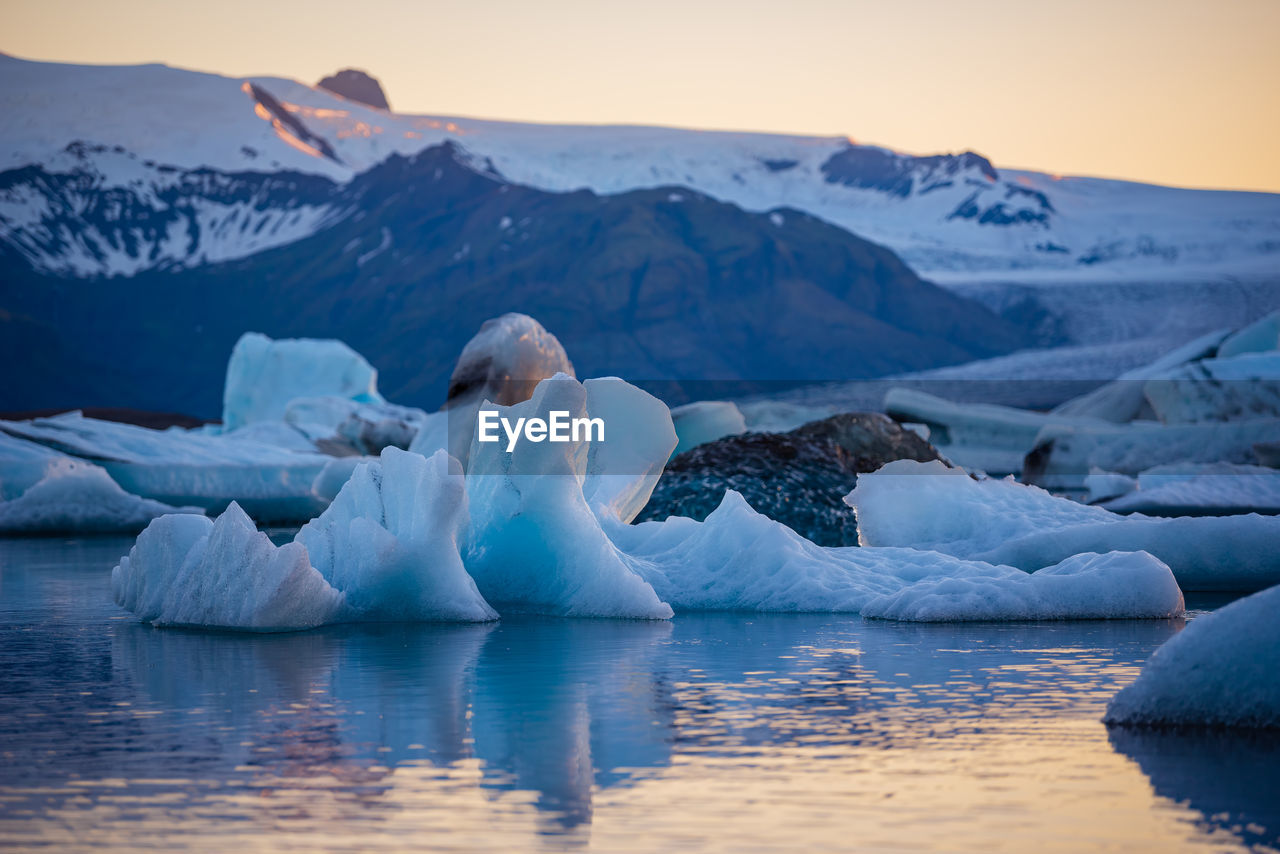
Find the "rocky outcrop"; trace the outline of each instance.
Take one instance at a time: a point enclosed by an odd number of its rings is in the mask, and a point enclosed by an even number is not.
[[[857,527],[853,510],[842,501],[860,473],[872,472],[894,459],[925,461],[941,459],[936,449],[919,436],[879,413],[847,413],[810,423],[788,433],[751,433],[723,438],[678,455],[668,465],[638,521],[662,519],[675,514],[702,520],[718,506],[727,488],[740,492],[754,509],[786,525],[816,543],[826,546],[857,546]]]
[[[317,86],[347,99],[380,109],[389,110],[389,103],[378,80],[362,70],[352,69],[344,69],[319,81]]]

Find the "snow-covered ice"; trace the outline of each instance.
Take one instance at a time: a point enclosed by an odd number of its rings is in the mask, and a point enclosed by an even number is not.
[[[1147,551],[1169,566],[1184,590],[1255,590],[1280,582],[1280,518],[1253,514],[1237,516],[1158,518],[1118,515],[1100,507],[1084,505],[1011,480],[976,480],[939,462],[924,463],[902,460],[889,463],[875,473],[859,476],[857,485],[845,500],[857,511],[860,543],[865,546],[918,548],[1035,571],[1083,552]]]
[[[112,587],[117,603],[155,625],[181,625],[269,631],[309,628],[329,623],[374,620],[484,621],[496,617],[463,568],[457,544],[466,521],[466,493],[460,466],[441,451],[430,459],[389,447],[378,460],[360,464],[328,510],[301,530],[293,542],[277,547],[257,529],[235,502],[215,521],[165,515],[141,533],[129,555],[112,572]]]
[[[383,403],[377,389],[377,372],[362,356],[340,341],[328,339],[293,339],[273,340],[259,333],[246,333],[237,341],[230,358],[225,379],[222,422],[224,431],[232,432],[246,425],[262,421],[282,421],[290,402],[297,398],[332,395],[366,403]]]
[[[198,507],[176,507],[126,493],[102,468],[87,462],[64,458],[65,462],[17,497],[0,503],[0,534],[55,534],[132,533],[142,530],[153,518],[172,513],[203,513]]]
[[[1274,586],[1197,618],[1153,653],[1135,682],[1120,691],[1109,704],[1104,720],[1109,724],[1152,726],[1280,727],[1280,681],[1276,675],[1276,661],[1280,648],[1280,586]]]

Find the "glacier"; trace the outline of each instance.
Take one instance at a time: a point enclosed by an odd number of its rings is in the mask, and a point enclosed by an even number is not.
[[[1253,591],[1280,582],[1280,517],[1251,514],[1237,516],[1150,518],[1137,515],[1123,516],[1100,507],[1085,505],[1009,479],[974,479],[961,469],[950,468],[939,462],[922,463],[900,459],[860,478],[846,500],[857,514],[860,544],[875,547],[908,547],[938,551],[964,558],[1014,566],[1032,572],[1072,556],[1088,552],[1148,552],[1168,565],[1184,590]]]
[[[1135,681],[1117,694],[1108,705],[1104,719],[1109,725],[1280,728],[1280,683],[1275,674],[1276,653],[1280,650],[1280,586],[1274,586],[1197,618],[1153,653]]]

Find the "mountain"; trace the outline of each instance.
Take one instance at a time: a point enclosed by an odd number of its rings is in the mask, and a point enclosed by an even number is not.
[[[55,374],[44,378],[45,397],[31,398],[32,376],[22,401],[0,399],[0,408],[106,404],[213,414],[218,411],[222,372],[233,341],[248,328],[279,336],[341,337],[380,369],[380,386],[391,399],[433,408],[440,404],[456,355],[485,319],[509,310],[532,314],[557,334],[582,373],[662,382],[672,398],[703,396],[706,381],[723,380],[740,392],[779,383],[859,377],[952,363],[1008,351],[1026,343],[1024,332],[978,305],[922,280],[889,250],[793,208],[755,214],[685,188],[665,187],[603,196],[587,190],[559,194],[508,182],[454,143],[446,142],[409,156],[394,155],[344,184],[288,173],[225,174],[220,202],[239,206],[241,224],[253,222],[255,200],[270,200],[287,185],[328,213],[318,233],[239,259],[179,266],[170,264],[108,280],[49,275],[33,269],[12,252],[0,255],[0,303],[21,323],[25,338],[58,357],[54,370],[74,369],[78,386],[101,384],[105,399],[58,399],[67,380]],[[103,240],[123,248],[128,233],[104,213],[105,201],[78,215]],[[172,187],[197,186],[199,181],[178,172]]]
[[[224,187],[217,198],[174,212],[167,201],[176,181],[265,172],[347,182],[394,154],[409,155],[451,139],[509,181],[549,191],[593,190],[604,195],[677,184],[758,213],[785,206],[805,211],[891,248],[919,273],[950,285],[1006,279],[1021,281],[1145,280],[1274,275],[1280,261],[1280,195],[1191,190],[1001,168],[977,153],[916,156],[836,138],[637,127],[554,126],[400,114],[365,106],[350,88],[342,96],[282,78],[236,79],[160,66],[73,66],[0,57],[0,105],[7,119],[0,136],[0,236],[40,270],[78,275],[125,275],[240,257],[320,231],[341,211],[303,194],[279,204],[274,193],[228,203]],[[78,237],[76,187],[124,191],[119,203],[161,212],[133,241],[109,250],[90,226]],[[98,211],[99,222],[114,215],[109,206]],[[10,174],[34,166],[40,173]]]
[[[389,103],[379,81],[364,71],[353,69],[345,69],[322,79],[316,84],[317,88],[326,90],[351,101],[383,110],[390,110]]]

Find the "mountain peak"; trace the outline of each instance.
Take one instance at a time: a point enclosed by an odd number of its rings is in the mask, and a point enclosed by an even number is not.
[[[348,68],[320,80],[317,86],[347,99],[377,108],[389,110],[389,103],[378,80],[363,70]]]

